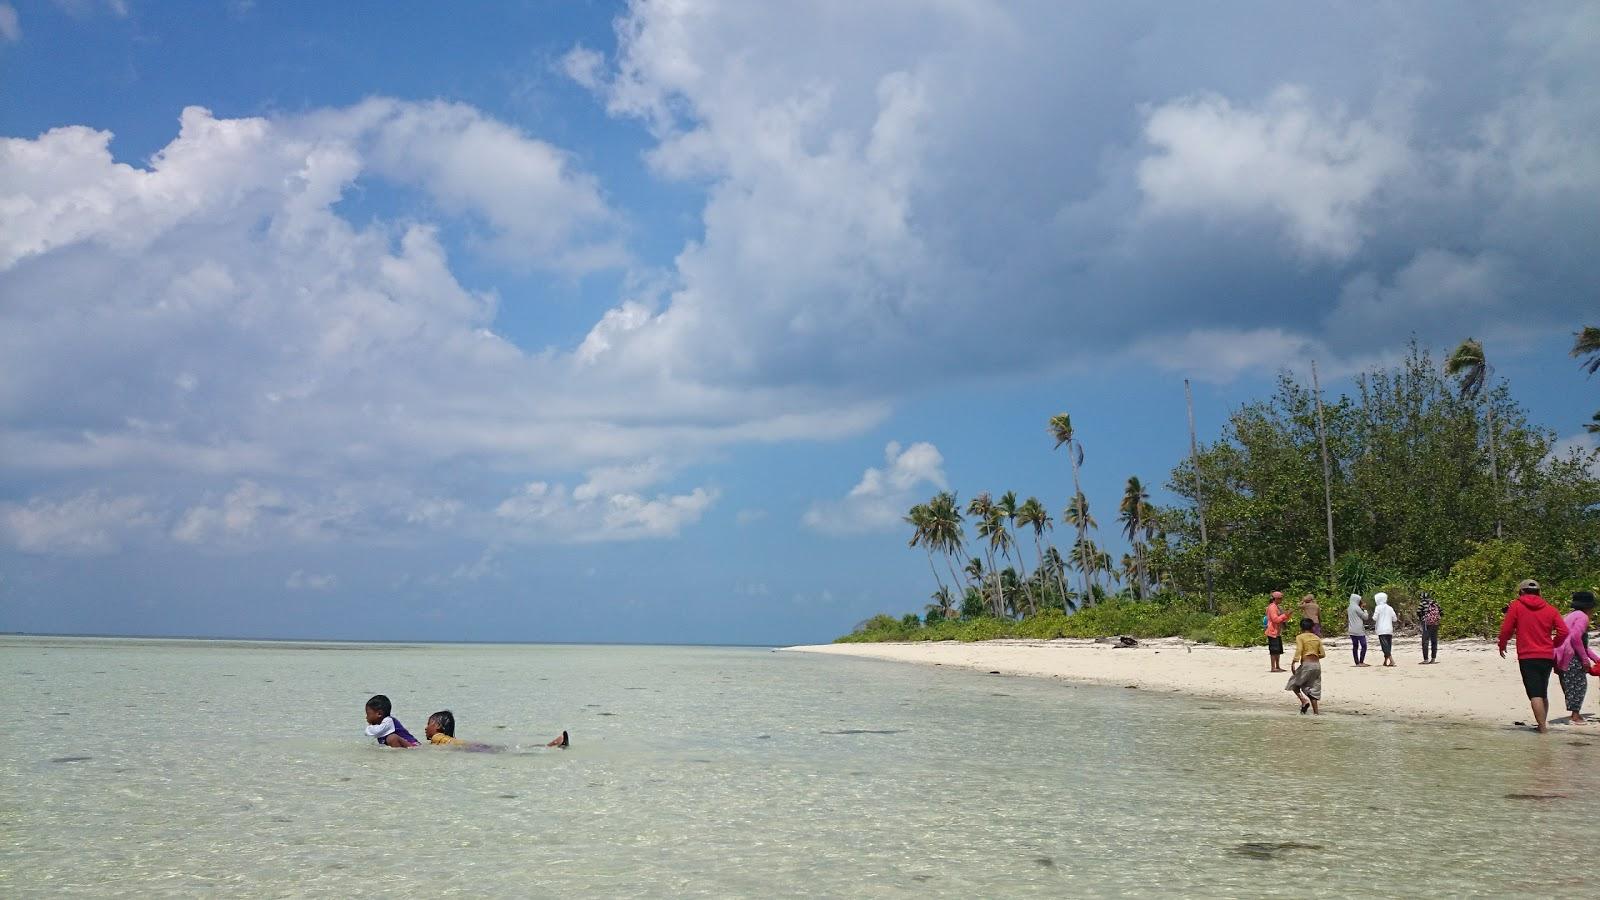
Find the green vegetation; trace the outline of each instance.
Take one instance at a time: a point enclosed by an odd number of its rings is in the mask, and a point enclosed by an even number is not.
[[[1554,432],[1532,425],[1488,362],[1482,343],[1468,338],[1441,366],[1415,344],[1401,363],[1359,375],[1355,395],[1326,400],[1288,372],[1281,375],[1274,395],[1236,409],[1218,437],[1172,468],[1167,486],[1177,503],[1155,506],[1137,475],[1126,480],[1117,522],[1130,548],[1118,567],[1096,541],[1098,525],[1078,484],[1085,446],[1066,413],[1050,418],[1048,433],[1068,455],[1075,490],[1060,514],[1074,536],[1066,555],[1046,540],[1055,523],[1041,500],[980,492],[963,508],[951,491],[910,510],[911,546],[925,548],[938,586],[923,616],[874,616],[840,641],[937,640],[1173,635],[1232,646],[1262,643],[1261,615],[1267,592],[1281,589],[1292,601],[1309,592],[1321,601],[1326,632],[1341,631],[1347,594],[1387,591],[1404,624],[1413,618],[1418,593],[1430,590],[1444,609],[1441,637],[1491,636],[1520,579],[1538,577],[1553,603],[1600,581],[1600,480],[1593,473],[1600,454],[1573,449],[1556,454]],[[1600,370],[1600,329],[1584,328],[1572,352],[1589,372]],[[1337,559],[1330,572],[1327,518],[1331,510]],[[1206,610],[1207,576],[1215,587],[1215,612]],[[964,525],[975,522],[977,550],[972,553]],[[1198,510],[1203,499],[1207,529],[1202,533]]]

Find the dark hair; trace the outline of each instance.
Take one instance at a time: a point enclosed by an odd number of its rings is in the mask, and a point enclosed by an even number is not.
[[[430,715],[428,722],[436,726],[438,731],[450,737],[454,737],[455,723],[453,713],[448,710],[441,710]]]
[[[376,711],[380,716],[387,717],[391,716],[392,706],[390,700],[386,695],[378,694],[369,699],[366,704],[366,708]]]
[[[1572,607],[1576,609],[1591,610],[1595,608],[1596,600],[1595,595],[1589,591],[1577,591],[1572,596]]]
[[[1301,618],[1299,625],[1301,631],[1311,631],[1314,627],[1315,624],[1311,618]]]

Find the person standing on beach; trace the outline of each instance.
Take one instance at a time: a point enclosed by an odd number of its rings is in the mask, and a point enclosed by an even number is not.
[[[1280,604],[1284,595],[1278,591],[1273,591],[1266,612],[1265,632],[1267,639],[1271,663],[1270,672],[1279,673],[1285,671],[1280,664],[1280,659],[1283,653],[1283,645],[1281,635],[1282,626],[1290,616],[1282,612]]]
[[[1587,646],[1587,632],[1595,602],[1594,593],[1580,590],[1572,595],[1572,610],[1563,618],[1568,630],[1568,637],[1556,646],[1554,658],[1556,671],[1562,686],[1570,723],[1576,725],[1587,724],[1581,712],[1587,689],[1587,678],[1591,670],[1600,660]]]
[[[1320,607],[1313,594],[1305,594],[1300,602],[1301,614],[1302,618],[1308,619],[1313,623],[1310,629],[1314,635],[1320,638],[1323,634],[1320,619]]]
[[[1439,605],[1430,592],[1424,590],[1420,595],[1417,616],[1421,632],[1423,664],[1436,663],[1438,654],[1438,635],[1442,612]]]
[[[1347,633],[1350,639],[1353,660],[1356,667],[1366,667],[1365,658],[1367,650],[1366,626],[1368,621],[1368,616],[1362,605],[1361,594],[1351,593],[1347,610]]]
[[[1554,608],[1540,596],[1540,587],[1536,580],[1528,579],[1521,583],[1517,600],[1508,606],[1499,634],[1498,647],[1501,658],[1505,657],[1508,641],[1515,635],[1519,669],[1539,733],[1547,733],[1548,683],[1555,664],[1555,646],[1568,638],[1568,625]]]
[[[1392,656],[1393,633],[1397,615],[1393,607],[1389,606],[1387,594],[1380,591],[1374,595],[1374,607],[1371,616],[1384,658],[1382,665],[1386,667],[1396,666]]]

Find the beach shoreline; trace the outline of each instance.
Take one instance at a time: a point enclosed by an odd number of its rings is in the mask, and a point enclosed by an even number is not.
[[[973,642],[895,642],[790,646],[786,651],[952,667],[1002,675],[1057,679],[1073,683],[1120,687],[1198,699],[1221,700],[1276,707],[1292,715],[1297,704],[1284,688],[1288,673],[1270,673],[1266,648],[1230,648],[1188,642],[1180,638],[1142,639],[1134,648],[1083,639],[1029,640],[1007,639]],[[1329,657],[1323,661],[1323,713],[1364,716],[1412,722],[1509,727],[1533,721],[1520,681],[1513,647],[1502,661],[1493,642],[1469,638],[1441,644],[1439,664],[1422,665],[1418,638],[1396,637],[1393,668],[1381,667],[1382,655],[1374,640],[1367,656],[1368,668],[1353,666],[1347,637],[1336,635],[1325,639]],[[1584,726],[1560,725],[1566,717],[1558,678],[1551,678],[1552,731],[1600,739],[1600,721]],[[1594,692],[1584,711],[1593,716]],[[1287,670],[1293,652],[1284,655],[1282,663]]]

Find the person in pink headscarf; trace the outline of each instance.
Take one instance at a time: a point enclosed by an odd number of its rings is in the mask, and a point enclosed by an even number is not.
[[[1593,593],[1581,591],[1572,595],[1572,610],[1564,618],[1568,631],[1567,637],[1555,647],[1555,670],[1559,676],[1571,724],[1578,725],[1587,724],[1581,710],[1587,691],[1587,678],[1591,670],[1600,663],[1600,658],[1587,645],[1587,632],[1590,622],[1590,617],[1596,602]]]

